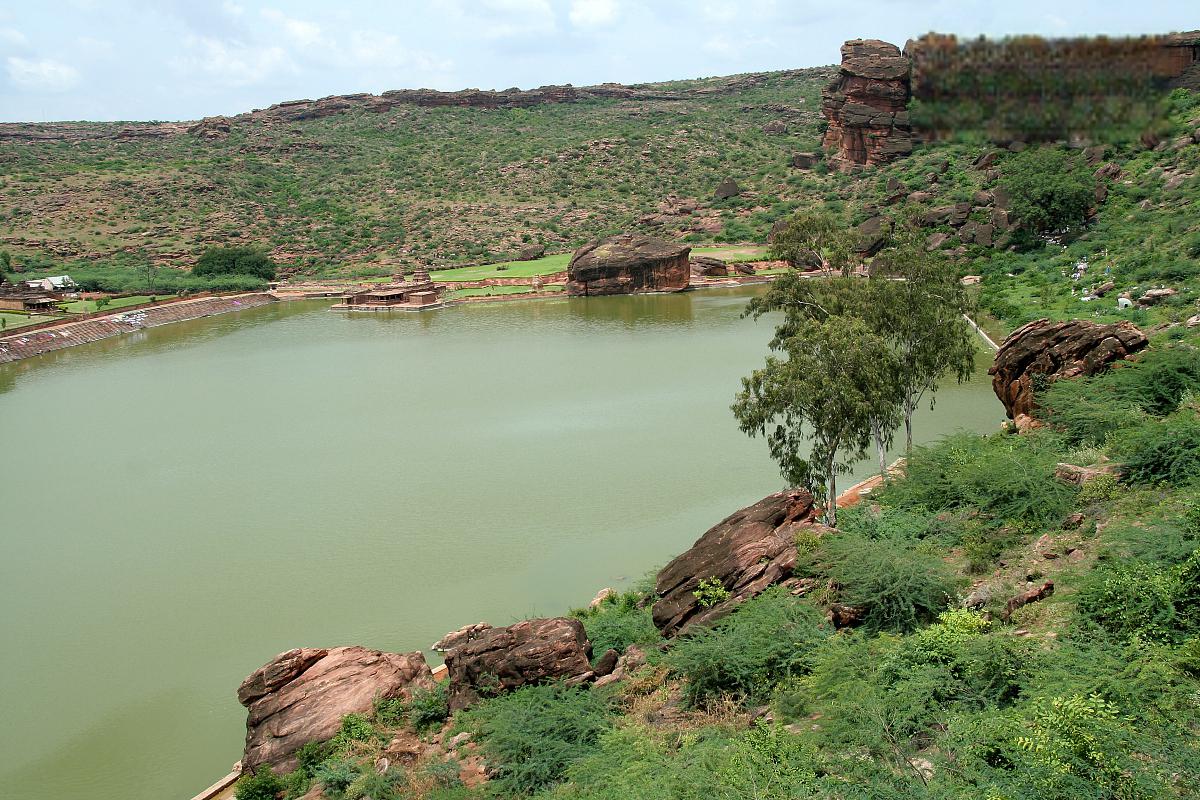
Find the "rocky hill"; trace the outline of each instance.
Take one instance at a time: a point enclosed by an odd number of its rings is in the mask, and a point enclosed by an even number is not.
[[[820,139],[819,94],[833,72],[824,68],[635,86],[551,87],[529,90],[443,92],[406,90],[290,102],[232,117],[185,123],[0,124],[0,245],[19,267],[104,269],[144,257],[166,266],[188,268],[203,249],[214,244],[245,243],[267,247],[287,269],[312,274],[371,273],[377,262],[469,263],[502,258],[533,242],[561,252],[597,235],[636,228],[699,241],[762,239],[774,218],[789,208],[783,197],[801,193],[790,163],[794,152],[814,150]],[[738,198],[715,201],[714,189],[730,176],[746,191]]]

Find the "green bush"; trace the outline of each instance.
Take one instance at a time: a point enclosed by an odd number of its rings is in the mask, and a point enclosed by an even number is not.
[[[888,631],[907,632],[935,619],[947,606],[956,589],[957,582],[951,571],[940,559],[908,542],[893,540],[870,541],[860,535],[844,534],[825,537],[808,570],[828,576],[839,588],[839,601],[863,610],[862,626],[869,632]]]
[[[759,722],[748,730],[734,733],[727,728],[711,726],[681,735],[664,734],[640,725],[626,725],[604,734],[592,752],[572,765],[567,772],[568,781],[542,797],[555,800],[698,800],[756,798],[760,800],[790,800],[812,794],[816,780],[814,757],[801,738],[778,725]]]
[[[976,717],[962,717],[954,721],[947,739],[956,756],[956,772],[980,789],[978,797],[1035,798],[1039,800],[1072,800],[1079,798],[1139,800],[1162,796],[1163,787],[1136,755],[1154,744],[1139,733],[1112,703],[1097,695],[1038,698],[1021,709]]]
[[[1126,432],[1119,437],[1113,452],[1122,463],[1122,476],[1133,483],[1152,483],[1163,481],[1178,485],[1200,476],[1200,421],[1194,411],[1184,410],[1160,422],[1150,422]]]
[[[1096,624],[1118,637],[1163,642],[1178,642],[1200,631],[1200,550],[1196,550],[1187,560],[1178,565],[1155,564],[1139,561],[1110,564],[1089,575],[1078,595],[1077,607],[1084,620]]]
[[[252,247],[217,247],[208,249],[201,255],[192,271],[192,275],[203,276],[233,275],[244,276],[251,276],[264,280],[273,280],[276,273],[276,265],[265,252]]]
[[[275,774],[269,766],[263,766],[251,774],[243,776],[238,782],[235,789],[235,800],[276,800],[277,795],[284,791],[285,787],[283,780]]]
[[[417,688],[412,694],[412,699],[407,703],[406,716],[413,728],[419,732],[441,725],[449,716],[449,706],[446,686],[440,683],[432,689]]]
[[[441,725],[449,718],[449,710],[447,688],[444,683],[440,683],[429,689],[418,688],[413,691],[410,699],[406,700],[401,697],[377,700],[374,707],[376,720],[386,726],[397,726],[406,723],[419,733]]]
[[[357,764],[347,758],[333,758],[323,762],[314,769],[313,779],[323,784],[327,793],[332,793],[336,796],[345,792],[350,785],[358,778],[361,772]]]
[[[1030,528],[1045,527],[1059,522],[1070,508],[1075,491],[1053,477],[1059,456],[1054,438],[1043,434],[1012,436],[997,434],[985,437],[963,432],[948,436],[933,446],[915,448],[907,466],[905,478],[894,482],[879,495],[881,502],[903,508],[921,508],[932,512],[961,510],[981,513],[996,523],[1020,524]]]
[[[463,725],[473,732],[490,764],[495,766],[497,773],[490,783],[499,796],[526,795],[560,781],[571,764],[589,753],[603,733],[610,729],[613,710],[604,694],[559,684],[524,687],[510,694],[486,701],[464,715]]]
[[[654,643],[660,639],[660,634],[652,621],[652,606],[640,592],[626,592],[607,599],[596,608],[573,611],[572,615],[581,620],[593,649],[593,656],[598,659],[610,648],[622,653],[629,645]]]
[[[700,606],[706,608],[714,606],[730,598],[730,593],[723,585],[720,579],[715,577],[701,579],[698,583],[698,588],[692,593]]]
[[[1110,433],[1135,427],[1144,421],[1147,415],[1161,417],[1174,412],[1189,393],[1200,392],[1200,350],[1185,344],[1174,344],[1149,350],[1136,361],[1118,365],[1096,377],[1053,382],[1039,398],[1048,421],[1063,431],[1069,444],[1103,444]]]
[[[710,628],[692,632],[678,639],[666,660],[672,669],[686,678],[685,697],[690,704],[699,705],[725,695],[749,702],[762,702],[769,698],[775,684],[792,676],[804,674],[810,666],[813,648],[828,635],[828,628],[820,613],[808,603],[792,596],[783,588],[772,588],[745,603]]]

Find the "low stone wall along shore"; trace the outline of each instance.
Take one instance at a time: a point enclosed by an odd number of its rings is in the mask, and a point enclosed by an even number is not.
[[[220,297],[209,297],[162,304],[130,311],[118,311],[106,316],[65,323],[58,326],[23,333],[19,331],[0,339],[0,363],[7,363],[77,345],[90,343],[138,330],[264,305],[276,300],[264,292]]]

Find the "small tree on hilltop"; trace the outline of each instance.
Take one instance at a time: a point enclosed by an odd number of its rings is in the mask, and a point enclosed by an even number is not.
[[[742,430],[752,436],[764,436],[786,482],[807,488],[826,508],[826,524],[836,525],[837,478],[864,457],[872,436],[872,421],[896,403],[892,348],[861,319],[849,316],[828,316],[823,322],[812,318],[794,320],[787,337],[774,343],[771,349],[786,354],[786,359],[768,355],[765,366],[743,379],[743,387],[732,408]]]

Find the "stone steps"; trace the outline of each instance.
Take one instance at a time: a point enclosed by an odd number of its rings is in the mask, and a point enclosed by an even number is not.
[[[46,328],[23,334],[19,331],[0,339],[0,363],[7,363],[77,345],[91,343],[140,329],[260,306],[276,300],[271,296],[264,293],[181,301],[127,312],[116,311],[109,316],[68,323],[52,328]]]

